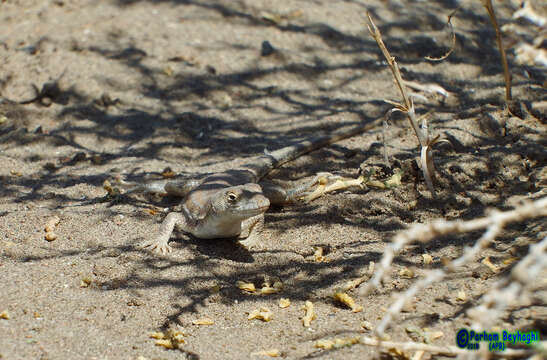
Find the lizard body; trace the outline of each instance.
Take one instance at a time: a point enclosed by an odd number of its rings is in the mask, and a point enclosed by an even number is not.
[[[263,155],[252,157],[238,168],[205,176],[200,180],[159,182],[135,186],[130,192],[137,191],[163,193],[182,197],[182,211],[169,213],[161,224],[159,235],[153,240],[146,242],[142,245],[160,253],[166,253],[171,251],[168,241],[175,227],[198,238],[207,239],[238,237],[245,246],[255,243],[258,232],[263,225],[265,212],[271,204],[283,204],[297,199],[309,186],[286,191],[280,187],[262,187],[257,183],[272,170],[309,152],[369,130],[377,124],[376,121],[364,125],[322,136],[311,138]]]

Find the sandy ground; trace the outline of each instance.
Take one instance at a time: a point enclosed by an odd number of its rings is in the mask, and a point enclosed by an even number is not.
[[[504,83],[494,32],[479,1],[290,1],[140,0],[73,1],[0,1],[0,312],[6,311],[10,319],[0,319],[0,359],[181,359],[243,359],[258,351],[277,348],[285,358],[361,359],[381,356],[378,349],[357,345],[326,352],[313,347],[317,340],[371,333],[362,324],[377,324],[395,297],[415,282],[398,272],[406,266],[419,278],[428,267],[441,267],[443,258],[453,259],[481,233],[441,238],[425,245],[410,245],[396,258],[391,280],[368,297],[349,292],[365,309],[358,314],[332,301],[333,290],[366,273],[370,261],[377,263],[394,234],[411,224],[440,218],[469,219],[483,215],[491,208],[508,209],[524,199],[546,196],[546,67],[516,57],[518,44],[532,44],[542,29],[526,20],[512,20],[520,1],[495,2],[501,25],[506,25],[508,53],[514,83],[513,94],[520,104],[520,119],[504,113]],[[379,118],[391,108],[383,99],[400,99],[391,74],[364,24],[367,9],[374,17],[406,80],[442,86],[450,95],[415,98],[419,114],[430,112],[430,130],[452,142],[438,145],[435,151],[438,199],[432,200],[415,160],[418,155],[417,140],[403,115],[394,114],[386,131],[390,167],[384,164],[381,127],[302,157],[270,175],[273,180],[309,179],[321,170],[348,177],[373,170],[376,179],[387,179],[396,168],[404,171],[401,185],[391,190],[355,189],[329,194],[308,204],[268,210],[262,244],[248,251],[228,240],[200,241],[177,233],[171,256],[161,258],[139,248],[139,244],[155,235],[167,209],[177,205],[177,199],[134,196],[116,202],[106,198],[102,183],[117,176],[136,182],[160,177],[165,168],[186,175],[229,169],[247,157],[288,145],[294,140]],[[424,341],[411,328],[443,333],[433,344],[455,345],[455,331],[470,324],[466,312],[510,267],[508,259],[524,257],[530,244],[547,235],[542,219],[511,226],[480,257],[450,278],[423,291],[387,332],[396,341]],[[545,339],[547,314],[544,293],[528,307],[511,309],[496,325],[509,329],[539,329]],[[149,334],[168,329],[183,330],[185,342],[181,351],[156,346]],[[277,280],[284,284],[281,294],[259,295],[242,292],[235,282],[252,281],[256,286]],[[441,56],[451,45],[446,17],[460,5],[453,22],[456,33],[456,49],[445,61],[427,61],[424,56]],[[313,301],[317,317],[308,329],[301,324],[305,301]],[[249,312],[267,306],[273,313],[273,321],[246,320]],[[45,241],[44,225],[56,215],[55,241]],[[503,271],[496,275],[479,263],[486,256]],[[214,325],[192,325],[193,319],[212,318]],[[292,305],[282,310],[278,305],[280,298],[289,298]],[[424,252],[434,257],[431,266],[423,265]],[[316,247],[325,249],[324,259],[313,256]],[[43,91],[40,100],[27,102],[36,96],[33,86]],[[457,299],[462,290],[467,299]]]

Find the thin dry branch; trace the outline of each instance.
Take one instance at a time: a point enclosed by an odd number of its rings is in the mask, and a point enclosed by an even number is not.
[[[385,273],[391,268],[391,263],[395,253],[405,245],[415,241],[426,242],[438,236],[472,231],[482,229],[487,229],[484,233],[472,247],[466,247],[462,255],[449,263],[442,269],[429,270],[424,278],[417,281],[407,290],[398,296],[396,301],[391,305],[374,331],[378,338],[382,338],[385,331],[401,312],[406,303],[411,302],[419,291],[446,278],[451,272],[472,261],[479,255],[480,251],[490,244],[502,231],[507,224],[538,217],[547,216],[547,197],[536,201],[526,203],[513,210],[505,212],[494,211],[487,217],[466,221],[455,221],[449,222],[442,220],[429,224],[418,224],[403,232],[399,233],[394,242],[386,251],[379,268],[361,293],[366,293],[379,285]],[[470,318],[474,319],[473,328],[478,331],[489,328],[503,316],[503,312],[508,306],[518,304],[527,304],[532,293],[531,288],[537,285],[537,281],[547,266],[547,236],[539,243],[531,246],[528,255],[521,260],[513,269],[510,277],[500,280],[481,300],[480,305],[468,311]],[[456,355],[461,353],[452,353]]]
[[[427,139],[418,126],[418,123],[414,117],[410,114],[415,115],[413,103],[408,95],[397,63],[394,57],[392,57],[384,43],[379,30],[372,20],[371,16],[367,12],[368,19],[370,24],[367,26],[370,33],[377,43],[387,61],[390,68],[395,79],[395,81],[401,93],[404,103],[403,105],[397,104],[400,109],[410,115],[409,119],[421,146],[427,145]]]
[[[408,93],[395,58],[390,54],[382,39],[380,31],[374,23],[369,13],[367,13],[369,23],[367,26],[370,33],[377,43],[387,61],[400,92],[403,99],[404,104],[394,103],[386,100],[386,102],[393,104],[396,108],[406,114],[417,137],[421,148],[420,164],[428,189],[434,198],[436,195],[433,183],[433,178],[435,173],[435,169],[433,165],[433,158],[432,147],[438,140],[431,140],[427,128],[426,122],[422,122],[422,128],[420,128],[412,98]]]
[[[456,9],[453,13],[448,16],[447,24],[451,32],[452,37],[452,43],[450,49],[445,54],[440,57],[434,58],[435,57],[426,56],[425,59],[432,61],[440,61],[444,60],[454,51],[456,44],[456,37],[454,29],[452,25],[451,20],[453,16],[457,10]]]
[[[384,332],[391,323],[394,318],[400,313],[406,303],[412,300],[417,293],[432,284],[440,281],[457,268],[473,260],[478,255],[480,251],[488,245],[502,229],[500,224],[494,222],[472,248],[465,248],[463,255],[449,263],[445,265],[446,269],[429,270],[424,278],[417,281],[392,304],[374,331],[381,337]]]
[[[387,271],[391,268],[392,261],[397,253],[405,246],[415,241],[423,243],[428,242],[437,237],[452,234],[459,234],[487,228],[488,230],[475,245],[471,250],[464,251],[465,258],[460,261],[451,263],[455,266],[459,266],[468,261],[470,256],[476,254],[476,251],[486,244],[506,225],[513,222],[517,222],[538,217],[547,216],[547,197],[531,202],[527,202],[520,206],[512,210],[505,212],[493,211],[489,216],[481,218],[465,221],[458,220],[452,221],[447,221],[442,219],[426,224],[416,224],[396,235],[392,244],[385,249],[383,257],[374,275],[366,285],[361,290],[361,294],[367,294],[374,289],[379,287],[381,282],[386,276]]]
[[[398,234],[391,246],[387,248],[379,267],[365,287],[361,290],[361,294],[366,294],[379,286],[384,276],[391,267],[392,261],[396,253],[406,245],[414,241],[426,242],[438,236],[468,232],[481,229],[487,229],[484,233],[472,247],[466,247],[462,255],[458,258],[445,265],[445,269],[437,269],[428,271],[425,277],[417,281],[407,290],[398,296],[375,329],[376,336],[382,337],[385,331],[402,310],[405,304],[411,301],[417,293],[432,284],[440,281],[449,274],[464,265],[473,261],[483,249],[491,243],[507,224],[537,217],[547,216],[547,197],[536,201],[526,203],[513,210],[505,212],[492,211],[488,217],[466,221],[449,221],[441,220],[428,224],[418,224]],[[538,244],[531,247],[528,255],[516,265],[511,274],[511,278],[500,281],[494,289],[484,297],[481,305],[473,310],[476,319],[482,319],[476,325],[477,329],[483,329],[490,324],[482,323],[487,319],[499,319],[503,310],[512,302],[527,295],[527,286],[531,284],[547,266],[547,257],[545,253],[547,238]]]
[[[503,47],[501,31],[499,27],[491,0],[480,0],[487,11],[493,27],[494,27],[496,35],[496,41],[500,52],[502,64],[504,72],[505,86],[505,95],[506,105],[510,111],[510,103],[512,99],[511,88],[511,73],[509,72],[509,68],[504,47]]]

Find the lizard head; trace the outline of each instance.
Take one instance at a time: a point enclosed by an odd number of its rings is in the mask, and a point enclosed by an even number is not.
[[[267,197],[265,197],[260,186],[256,182],[243,185],[228,187],[218,191],[216,195],[216,201],[213,202],[212,206],[214,213],[231,217],[231,218],[243,220],[263,213],[268,209],[270,202]]]

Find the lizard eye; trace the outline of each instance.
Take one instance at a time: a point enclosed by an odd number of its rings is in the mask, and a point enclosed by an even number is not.
[[[233,202],[237,200],[237,198],[236,194],[235,194],[231,192],[227,194],[228,200],[231,202]]]

